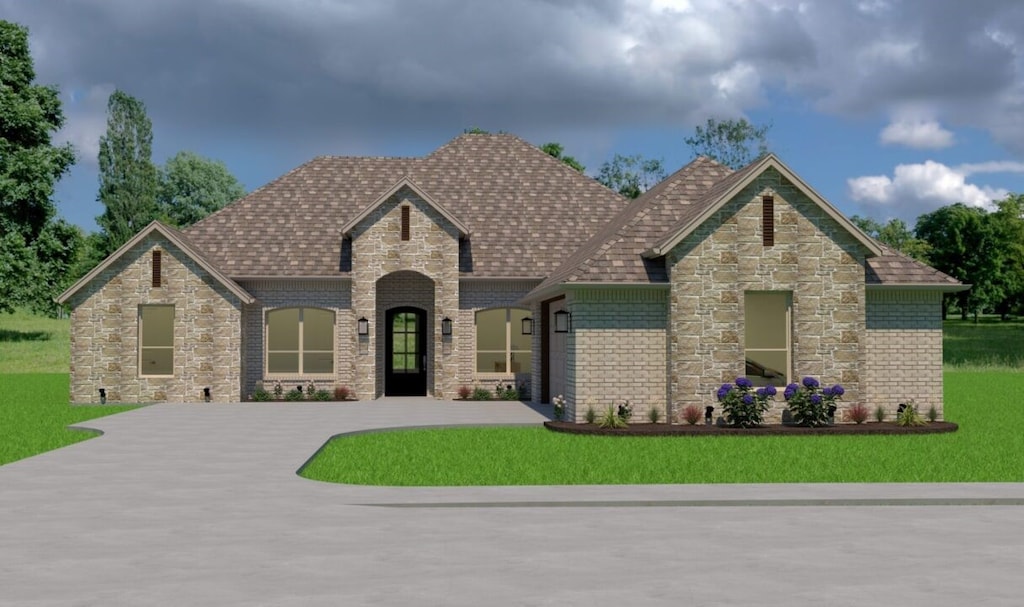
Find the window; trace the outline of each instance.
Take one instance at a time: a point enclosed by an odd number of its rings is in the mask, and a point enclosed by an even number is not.
[[[335,315],[332,311],[313,308],[285,308],[267,312],[266,339],[267,346],[266,367],[268,374],[332,374],[334,370],[334,333]]]
[[[476,315],[477,358],[476,369],[478,373],[528,373],[531,367],[531,335],[522,335],[522,320],[530,315],[528,310],[505,308],[478,311]]]
[[[789,381],[791,362],[790,342],[791,296],[790,292],[745,292],[745,354],[746,368],[745,373],[755,385],[786,385]]]
[[[173,376],[174,326],[174,305],[140,305],[139,310],[139,376]]]

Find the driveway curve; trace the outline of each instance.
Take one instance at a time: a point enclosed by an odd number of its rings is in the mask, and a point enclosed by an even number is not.
[[[340,404],[157,405],[83,423],[104,432],[101,437],[0,467],[0,606],[97,605],[662,605],[792,605],[961,604],[1019,605],[1024,567],[1024,484],[763,485],[405,488],[338,485],[300,479],[294,472],[330,437],[340,433],[405,426],[541,423],[545,413],[517,402],[461,403],[414,399],[387,400]]]

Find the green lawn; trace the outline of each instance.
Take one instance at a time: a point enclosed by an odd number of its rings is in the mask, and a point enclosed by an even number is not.
[[[49,374],[38,373],[34,374],[0,374],[0,465],[92,438],[97,433],[67,429],[68,425],[136,408],[132,406],[72,406],[68,405],[69,393],[69,377],[67,373]]]
[[[1001,369],[1024,371],[1024,321],[1000,321],[998,317],[982,317],[977,325],[973,321],[947,320],[944,324],[944,363],[947,369],[953,368],[987,370]]]
[[[945,374],[946,418],[961,425],[956,433],[912,436],[685,437],[593,437],[556,433],[540,428],[511,428],[420,430],[373,433],[335,439],[301,472],[305,478],[352,484],[419,486],[487,485],[754,483],[813,482],[1024,482],[1024,373],[950,371]]]
[[[37,316],[21,311],[12,314],[0,312],[0,375],[16,373],[67,373],[69,369],[70,348],[68,319],[54,319]]]

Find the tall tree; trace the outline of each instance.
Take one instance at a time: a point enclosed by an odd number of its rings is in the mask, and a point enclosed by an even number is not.
[[[562,145],[556,142],[549,142],[540,147],[541,150],[555,158],[560,160],[567,165],[576,170],[582,173],[585,171],[585,167],[572,156],[564,155],[564,149]]]
[[[929,249],[928,243],[921,239],[915,237],[912,231],[901,219],[895,218],[891,219],[885,224],[881,224],[870,218],[865,218],[858,215],[854,215],[850,218],[853,223],[870,236],[883,243],[917,260],[926,262]]]
[[[611,161],[605,162],[601,167],[597,180],[607,187],[629,198],[636,198],[649,189],[664,179],[666,174],[660,159],[654,159],[646,158],[639,154],[628,156],[616,154]]]
[[[99,161],[100,183],[98,198],[105,206],[105,212],[96,219],[104,234],[104,254],[111,253],[159,215],[157,205],[158,173],[151,159],[152,137],[152,126],[141,101],[119,90],[115,90],[108,99],[107,132],[100,138]]]
[[[704,155],[734,169],[738,169],[748,164],[756,158],[768,152],[767,135],[771,125],[754,126],[744,118],[736,120],[729,119],[720,121],[710,117],[704,126],[697,125],[693,135],[684,139],[693,151],[695,156]]]
[[[48,298],[53,295],[40,288],[38,279],[41,269],[35,245],[57,212],[52,199],[55,183],[74,163],[74,152],[70,144],[56,146],[52,144],[52,136],[65,122],[56,87],[35,85],[35,72],[29,49],[27,28],[0,19],[0,311],[8,311],[19,305],[52,308]]]
[[[182,151],[167,161],[161,171],[158,197],[159,213],[180,228],[187,227],[244,195],[245,189],[222,162],[205,158],[189,151]]]
[[[999,273],[1003,280],[1003,298],[995,304],[995,310],[1005,321],[1012,312],[1024,313],[1024,195],[1011,194],[1006,199],[996,202],[996,211],[987,215],[997,243],[996,248],[999,257],[998,262],[1000,269]]]

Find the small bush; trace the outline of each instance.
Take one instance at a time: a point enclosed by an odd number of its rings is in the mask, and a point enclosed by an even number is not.
[[[471,400],[478,401],[487,401],[492,400],[492,395],[490,391],[483,388],[478,387],[473,390],[471,396]]]
[[[627,424],[631,421],[633,413],[633,409],[630,401],[626,400],[617,405],[617,414],[620,419]]]
[[[585,422],[589,424],[594,424],[597,418],[597,414],[595,410],[592,405],[588,405],[585,411],[584,418]]]
[[[304,397],[303,393],[297,389],[286,392],[285,400],[290,402],[303,401]]]
[[[759,388],[754,392],[752,383],[747,377],[737,377],[734,385],[729,383],[723,384],[716,392],[717,400],[721,402],[727,423],[735,427],[753,427],[761,425],[764,413],[770,407],[769,400],[774,398],[776,394],[776,388],[771,385]]]
[[[855,423],[856,424],[862,424],[867,420],[869,413],[867,408],[864,404],[858,403],[851,406],[846,412],[846,419]]]
[[[339,385],[334,388],[334,400],[339,401],[344,401],[349,399],[353,395],[349,387],[345,385]]]
[[[626,428],[628,424],[619,414],[615,406],[610,404],[604,411],[597,422],[600,428],[611,429]]]
[[[886,417],[886,409],[880,405],[875,408],[874,414],[875,421],[880,423],[884,421]]]
[[[565,411],[565,399],[561,394],[552,399],[553,411],[553,415],[555,420],[561,421],[564,419]]]
[[[696,425],[700,420],[702,415],[700,407],[696,405],[689,405],[682,410],[682,418],[688,425]]]
[[[315,390],[313,397],[312,396],[313,400],[320,401],[330,401],[332,398],[332,393],[325,389]]]
[[[284,391],[283,386],[280,381],[276,381],[273,390],[274,397],[277,399],[281,399],[284,395]]]
[[[830,423],[830,411],[834,411],[835,401],[841,398],[845,391],[843,387],[837,384],[830,386],[821,387],[817,379],[810,377],[803,377],[801,384],[792,383],[787,386],[784,392],[784,396],[795,421],[800,425],[807,426],[824,426]]]
[[[659,423],[661,419],[661,411],[657,406],[653,406],[647,410],[647,417],[650,423],[655,424]]]
[[[501,385],[500,383],[496,385],[495,394],[496,399],[501,400],[507,400],[509,401],[520,400],[519,395],[519,391],[510,384]]]
[[[310,381],[307,385],[305,391],[306,396],[310,400],[314,400],[316,396],[317,388],[314,382]]]
[[[927,420],[932,423],[936,422],[939,416],[937,408],[933,405],[931,405],[928,410],[926,414]]]
[[[260,385],[258,385],[252,395],[252,400],[258,402],[265,402],[271,400],[271,394]]]
[[[462,400],[468,400],[471,396],[473,392],[472,388],[467,385],[460,385],[457,391],[458,398]]]
[[[912,400],[907,403],[901,405],[896,417],[896,423],[900,426],[906,427],[913,426],[920,426],[926,424],[924,419],[920,414]]]

